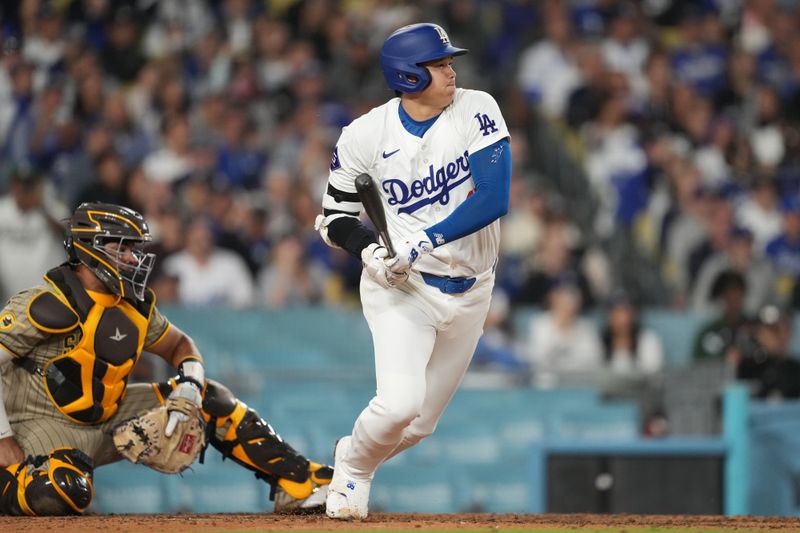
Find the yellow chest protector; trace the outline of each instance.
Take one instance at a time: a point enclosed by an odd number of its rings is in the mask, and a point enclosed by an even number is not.
[[[54,333],[64,333],[78,327],[83,331],[80,340],[71,350],[46,362],[42,370],[46,392],[60,412],[73,421],[84,424],[94,424],[106,421],[116,412],[125,392],[128,378],[142,351],[154,299],[148,290],[146,301],[135,307],[126,300],[120,300],[115,296],[87,292],[69,267],[61,266],[48,272],[45,277],[59,292],[59,296],[46,291],[34,298],[27,310],[32,323],[42,330]]]

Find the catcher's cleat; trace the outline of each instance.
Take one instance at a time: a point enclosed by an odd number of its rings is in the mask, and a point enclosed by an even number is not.
[[[90,504],[93,494],[93,464],[91,458],[78,450],[70,448],[58,448],[46,456],[30,457],[21,463],[11,465],[4,469],[0,469],[0,514],[38,516],[52,516],[81,514]]]
[[[334,471],[332,467],[312,462],[310,462],[309,469],[312,481],[314,483],[321,486],[330,484],[334,475]]]
[[[282,479],[278,481],[278,486],[275,493],[275,499],[274,512],[281,514],[310,514],[323,513],[328,492],[328,487],[333,476],[333,468],[309,461],[309,478],[313,486],[312,493],[304,498],[294,498],[284,489],[284,485],[292,487],[293,482]]]
[[[315,488],[311,495],[304,499],[296,499],[292,497],[279,486],[276,490],[274,501],[274,513],[279,514],[321,514],[325,512],[325,504],[328,492],[328,485]]]
[[[343,460],[349,446],[351,437],[347,436],[337,441],[334,450],[334,475],[329,488],[326,503],[326,513],[328,517],[341,520],[362,519],[366,518],[368,514],[368,502],[371,483],[371,479],[360,479],[350,474]]]

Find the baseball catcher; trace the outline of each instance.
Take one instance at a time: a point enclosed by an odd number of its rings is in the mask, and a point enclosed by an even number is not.
[[[286,443],[258,413],[237,399],[226,386],[206,378],[200,350],[189,336],[170,323],[155,306],[155,295],[146,284],[156,256],[141,249],[152,237],[142,215],[123,206],[87,202],[78,207],[69,221],[65,241],[68,261],[46,273],[43,284],[15,294],[0,312],[0,368],[2,372],[0,412],[0,514],[23,515],[81,514],[91,502],[93,469],[124,458],[166,473],[180,473],[191,465],[209,444],[271,485],[276,512],[322,506],[333,473],[330,467],[309,461]],[[127,384],[143,350],[156,354],[177,370],[177,375],[165,383]]]

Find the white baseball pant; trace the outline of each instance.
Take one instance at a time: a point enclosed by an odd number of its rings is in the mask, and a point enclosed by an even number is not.
[[[361,413],[354,425],[350,447],[343,459],[354,476],[364,479],[371,479],[379,465],[387,459],[416,444],[434,431],[441,416],[460,383],[468,367],[481,334],[489,307],[495,274],[491,271],[481,274],[470,290],[461,294],[445,294],[435,287],[426,284],[419,273],[412,271],[407,281],[397,289],[384,289],[367,275],[363,273],[360,287],[362,307],[373,337],[377,388],[376,395]]]

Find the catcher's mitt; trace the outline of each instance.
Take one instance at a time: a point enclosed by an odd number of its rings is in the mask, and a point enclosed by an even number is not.
[[[143,464],[163,473],[179,473],[193,464],[205,445],[205,424],[200,415],[197,406],[190,401],[181,397],[168,399],[164,405],[154,408],[138,417],[126,421],[113,429],[113,441],[118,452],[131,462]],[[180,411],[189,416],[185,421],[179,421],[171,437],[166,437],[164,433],[170,412],[175,410]]]

